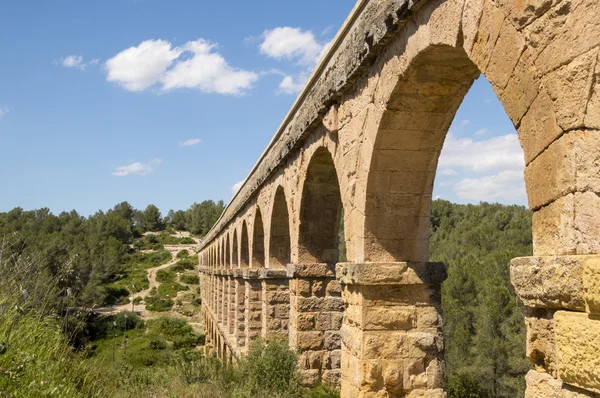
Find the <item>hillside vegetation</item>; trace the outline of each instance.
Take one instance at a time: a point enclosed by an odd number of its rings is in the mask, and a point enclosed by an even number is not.
[[[497,204],[459,205],[440,200],[432,202],[430,242],[430,260],[446,263],[448,270],[448,277],[442,287],[442,299],[446,356],[446,369],[449,398],[490,397],[514,398],[524,396],[525,381],[524,376],[531,365],[525,357],[525,329],[523,307],[515,295],[509,280],[509,263],[512,258],[532,255],[531,213],[522,206],[505,206]]]

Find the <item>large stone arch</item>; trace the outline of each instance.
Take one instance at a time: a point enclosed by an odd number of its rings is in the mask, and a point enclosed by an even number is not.
[[[290,222],[289,212],[284,190],[282,186],[278,186],[273,199],[272,213],[270,227],[269,252],[269,268],[284,268],[291,260]]]
[[[252,257],[251,268],[264,268],[265,264],[265,243],[264,239],[265,231],[262,218],[262,213],[259,206],[257,204],[255,212],[253,226],[252,253]]]
[[[326,263],[335,264],[338,260],[338,237],[339,223],[343,208],[337,171],[331,153],[324,147],[319,147],[312,156],[308,165],[302,189],[302,197],[300,205],[299,239],[298,244],[298,263]]]

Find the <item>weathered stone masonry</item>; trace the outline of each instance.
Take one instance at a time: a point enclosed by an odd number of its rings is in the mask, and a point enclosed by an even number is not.
[[[518,131],[525,158],[525,181],[533,222],[534,257],[512,260],[511,281],[526,307],[527,353],[536,368],[527,374],[527,398],[570,398],[600,395],[600,137],[600,2],[591,0],[360,0],[262,156],[220,219],[200,245],[202,292],[209,347],[222,357],[243,355],[254,337],[285,338],[301,352],[301,365],[306,383],[322,380],[340,384],[342,397],[443,397],[444,366],[439,287],[445,276],[443,264],[428,263],[429,208],[437,161],[449,126],[466,92],[480,72],[487,77]],[[339,262],[337,231],[343,225],[347,262]]]

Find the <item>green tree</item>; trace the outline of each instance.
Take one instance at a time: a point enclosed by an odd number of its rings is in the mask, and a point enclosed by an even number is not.
[[[151,204],[146,207],[143,214],[144,218],[144,229],[148,231],[154,231],[152,232],[158,231],[163,229],[163,224],[161,214],[159,209],[155,205]]]
[[[186,230],[187,219],[186,216],[186,212],[182,210],[178,210],[178,211],[174,213],[172,220],[172,226],[177,230]]]

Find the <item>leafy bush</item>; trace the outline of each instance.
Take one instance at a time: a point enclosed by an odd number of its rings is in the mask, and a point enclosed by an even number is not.
[[[165,312],[171,310],[174,304],[172,299],[158,296],[148,296],[145,298],[146,308],[147,310],[155,312]]]
[[[170,282],[174,281],[175,277],[174,273],[169,270],[163,269],[162,270],[158,270],[156,274],[156,281],[160,283]]]
[[[181,276],[180,274],[179,280],[181,283],[188,284],[199,284],[199,276],[195,274],[182,274]]]
[[[161,350],[166,349],[167,345],[165,340],[160,338],[152,338],[148,343],[148,347],[153,350]]]
[[[465,373],[462,373],[455,375],[448,378],[447,388],[448,398],[486,398],[490,397],[489,393],[483,389],[478,380],[473,374]]]
[[[172,281],[173,282],[167,282],[162,284],[158,286],[158,296],[165,297],[176,297],[179,291],[185,291],[189,289],[188,287],[180,284],[180,283]]]
[[[130,293],[127,289],[121,286],[112,285],[108,285],[104,287],[106,297],[104,303],[110,305],[114,305],[121,302],[124,297],[128,297]]]
[[[184,249],[177,253],[176,258],[180,259],[187,258],[189,255],[189,251]]]
[[[194,335],[187,335],[185,336],[178,336],[173,339],[173,349],[178,350],[184,348],[193,348],[199,345],[203,345],[205,340],[203,334],[202,336]]]
[[[239,371],[241,372],[248,393],[252,395],[257,395],[261,392],[285,393],[297,391],[299,387],[297,368],[298,357],[296,353],[290,350],[286,342],[282,341],[271,341],[267,343],[261,340],[257,340],[251,345],[247,356],[240,361]]]
[[[192,257],[190,257],[180,260],[172,266],[169,269],[176,272],[181,272],[185,270],[193,270],[195,269],[195,265],[192,259]]]
[[[192,327],[184,320],[176,318],[162,317],[154,319],[148,321],[148,328],[152,331],[156,333],[164,335],[168,338],[179,337],[189,335],[193,333]]]

